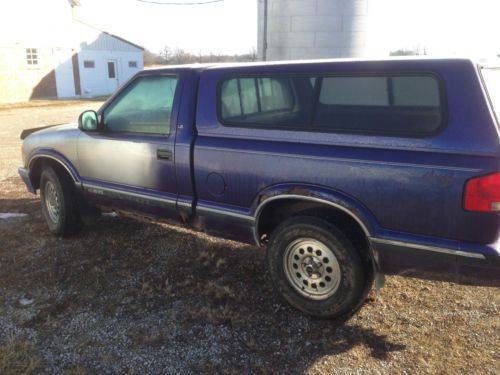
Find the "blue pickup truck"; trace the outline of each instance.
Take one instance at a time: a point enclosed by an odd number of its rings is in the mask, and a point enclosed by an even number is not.
[[[398,274],[477,285],[500,285],[500,135],[494,100],[483,80],[483,67],[467,59],[396,59],[379,61],[333,60],[302,62],[177,66],[140,72],[116,92],[98,111],[84,111],[76,124],[56,126],[23,135],[23,166],[18,170],[30,193],[40,190],[42,210],[50,231],[59,236],[74,233],[82,227],[82,216],[103,207],[136,212],[178,222],[213,235],[266,247],[270,277],[279,292],[290,304],[308,314],[319,317],[346,317],[357,311],[373,284],[382,285],[384,274]]]

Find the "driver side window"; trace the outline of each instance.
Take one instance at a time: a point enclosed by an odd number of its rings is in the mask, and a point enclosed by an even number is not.
[[[170,133],[172,109],[178,80],[176,76],[147,76],[136,79],[104,112],[104,124],[106,129],[111,132],[140,133],[146,134],[169,135]]]

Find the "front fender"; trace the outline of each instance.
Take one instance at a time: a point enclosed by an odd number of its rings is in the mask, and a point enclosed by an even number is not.
[[[57,163],[66,170],[76,184],[80,184],[81,180],[80,176],[76,168],[70,160],[63,154],[53,149],[49,148],[39,148],[32,151],[28,159],[27,164],[30,176],[30,179],[34,186],[36,185],[36,181],[33,181],[34,176],[36,173],[37,161],[41,159],[49,159]]]

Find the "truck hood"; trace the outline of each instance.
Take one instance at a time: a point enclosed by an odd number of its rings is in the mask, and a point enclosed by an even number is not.
[[[79,124],[75,123],[64,123],[62,124],[56,124],[45,126],[27,129],[23,130],[20,135],[20,139],[23,140],[31,134],[36,133],[34,132],[41,133],[49,133],[65,129],[77,128]]]

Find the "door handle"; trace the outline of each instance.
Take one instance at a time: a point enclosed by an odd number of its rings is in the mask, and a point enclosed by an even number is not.
[[[157,152],[157,157],[158,159],[169,160],[173,160],[173,152],[170,150],[162,149],[158,149]]]

